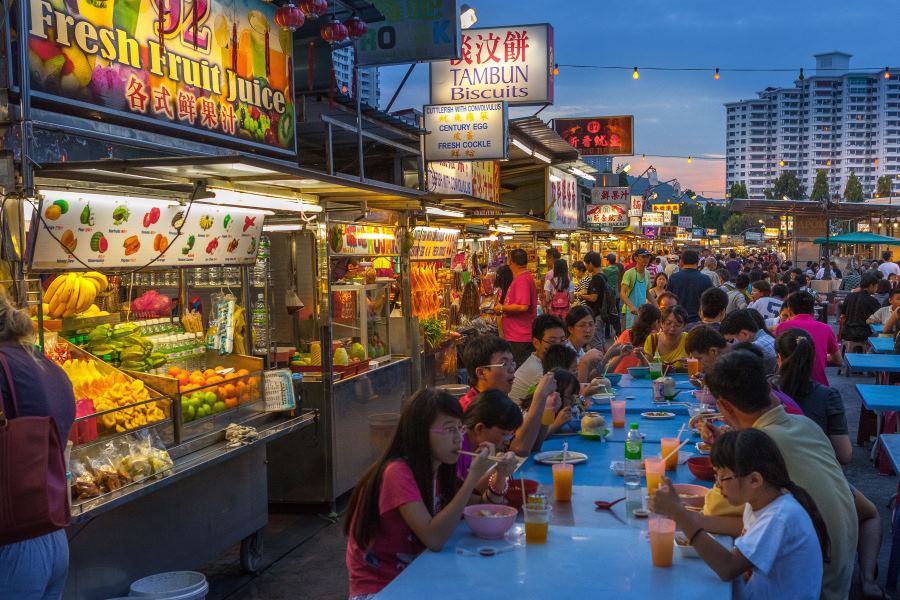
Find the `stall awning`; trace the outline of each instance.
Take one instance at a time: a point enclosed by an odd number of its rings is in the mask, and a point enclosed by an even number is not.
[[[877,244],[900,245],[900,239],[866,232],[853,232],[830,237],[828,244]],[[814,240],[814,244],[826,244],[826,238],[820,237]]]
[[[821,203],[814,201],[803,200],[733,199],[731,207],[732,211],[760,214],[799,216],[819,216],[824,217],[825,212]],[[900,215],[900,201],[897,205],[883,204],[876,205],[865,203],[839,202],[830,207],[829,214],[832,219],[857,219],[871,216]]]

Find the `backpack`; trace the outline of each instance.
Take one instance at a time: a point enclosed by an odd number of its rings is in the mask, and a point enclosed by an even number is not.
[[[616,300],[616,293],[612,286],[609,285],[607,279],[607,285],[600,303],[600,309],[599,316],[601,316],[604,322],[608,324],[618,323],[619,319],[620,319]]]
[[[570,309],[570,305],[569,292],[566,290],[556,290],[553,293],[550,303],[549,312],[563,320],[565,319]]]

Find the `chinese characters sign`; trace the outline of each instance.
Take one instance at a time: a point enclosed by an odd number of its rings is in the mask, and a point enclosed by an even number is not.
[[[413,245],[410,251],[410,258],[421,260],[444,260],[452,258],[456,252],[457,242],[459,231],[429,227],[415,227],[413,231]]]
[[[395,256],[399,254],[399,248],[394,229],[390,227],[363,225],[335,224],[328,231],[328,244],[332,255],[385,256]]]
[[[680,214],[680,205],[676,203],[668,203],[666,204],[655,204],[652,206],[652,210],[661,212],[663,211],[668,212],[672,214]]]
[[[642,219],[642,223],[645,227],[648,226],[660,226],[664,225],[664,217],[663,213],[659,212],[644,212]]]
[[[477,161],[471,163],[473,172],[472,193],[473,196],[488,201],[498,203],[500,202],[500,164],[494,161]]]
[[[403,2],[396,0],[373,0],[372,4],[384,16],[384,20],[370,25],[370,29],[359,41],[358,65],[363,66],[386,65],[424,61],[454,59],[460,55],[460,32],[459,15],[456,0],[430,0],[423,2]]]
[[[429,161],[451,160],[449,161],[505,159],[507,155],[507,111],[505,102],[484,102],[486,103],[428,105],[424,106],[424,126],[426,133],[424,143],[425,159]]]
[[[460,58],[450,61],[432,62],[430,66],[431,103],[462,103],[484,101],[505,101],[512,105],[528,105],[553,103],[553,28],[546,24],[464,30]]]
[[[86,110],[106,112],[135,123],[187,130],[204,137],[288,153],[295,153],[295,126],[292,79],[292,35],[274,24],[275,5],[256,0],[166,0],[158,2],[127,0],[85,0],[75,1],[27,0],[29,15],[29,60],[31,85],[35,98]]]
[[[593,204],[614,203],[614,204],[627,203],[630,199],[630,188],[626,187],[595,187],[591,189],[591,200]]]
[[[678,226],[685,229],[690,229],[693,227],[693,223],[692,216],[678,216]]]
[[[549,221],[551,229],[576,229],[578,224],[578,199],[577,180],[575,176],[553,167],[547,169],[545,220]]]
[[[630,199],[629,217],[640,217],[643,213],[643,206],[644,200],[643,196],[636,195],[632,195]]]
[[[597,224],[606,227],[626,227],[628,224],[628,217],[625,205],[617,204],[605,204],[601,205],[592,205],[587,208],[587,221],[592,224]]]
[[[634,154],[633,135],[633,116],[616,116],[612,117],[576,118],[554,119],[554,127],[557,133],[584,156],[629,156]]]
[[[500,202],[500,172],[499,163],[492,161],[471,161],[469,162],[428,162],[426,168],[428,191],[432,193],[466,195],[492,202]]]

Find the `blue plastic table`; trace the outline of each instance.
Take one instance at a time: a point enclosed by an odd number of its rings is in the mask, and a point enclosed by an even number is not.
[[[893,338],[887,337],[870,337],[868,340],[874,353],[893,353],[894,349],[894,342]]]
[[[622,389],[635,388],[639,388],[652,389],[652,382],[649,378],[643,379],[635,379],[628,375],[623,375],[618,385]],[[696,389],[690,382],[686,373],[676,373],[670,375],[675,381],[676,389],[683,390],[691,390]]]
[[[882,333],[884,329],[884,325],[882,324],[873,324],[872,323],[871,328],[874,333]]]
[[[856,384],[856,388],[862,400],[865,407],[876,414],[876,434],[880,434],[882,427],[882,412],[900,410],[900,387],[889,385],[867,384]],[[880,442],[880,437],[876,437],[871,454],[873,460],[877,454],[877,450]]]
[[[850,367],[857,370],[889,372],[900,372],[900,355],[892,354],[870,354],[848,353],[845,357]]]
[[[536,598],[649,598],[663,594],[670,598],[708,600],[712,598],[731,598],[731,583],[721,581],[702,560],[682,557],[676,549],[671,568],[653,568],[645,520],[626,519],[622,501],[610,511],[595,511],[592,505],[594,499],[613,499],[622,495],[620,488],[574,487],[572,502],[567,505],[555,504],[546,545],[526,545],[523,541],[521,522],[514,526],[505,539],[494,541],[481,540],[473,536],[466,523],[461,523],[440,553],[425,551],[376,597],[385,600],[435,598],[468,600],[476,596],[531,599]],[[473,555],[478,548],[485,546],[510,550],[492,557]]]

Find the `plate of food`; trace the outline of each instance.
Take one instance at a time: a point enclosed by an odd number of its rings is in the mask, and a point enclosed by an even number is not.
[[[711,449],[711,445],[701,441],[696,443],[695,446],[698,452],[702,455],[706,455],[710,454]]]
[[[649,411],[639,414],[643,418],[649,419],[662,420],[671,419],[675,417],[675,413],[670,412],[666,411]]]
[[[558,450],[556,451],[547,451],[536,454],[534,458],[536,463],[547,464],[558,464],[563,462],[563,452]],[[571,451],[566,453],[565,462],[573,464],[577,464],[585,462],[588,460],[588,456],[583,453]]]

